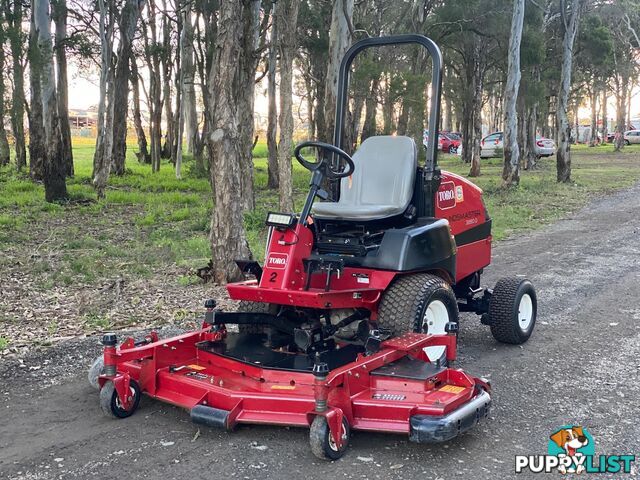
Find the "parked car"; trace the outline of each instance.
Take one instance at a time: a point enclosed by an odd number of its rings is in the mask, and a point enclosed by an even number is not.
[[[554,141],[550,139],[543,137],[536,137],[535,150],[537,156],[542,157],[547,157],[552,156],[556,154],[556,145]]]
[[[480,157],[485,158],[498,157],[502,155],[503,143],[503,132],[495,132],[486,136],[481,140],[480,151]]]
[[[495,132],[483,138],[481,142],[481,158],[501,157],[504,146],[503,143],[503,132]],[[556,151],[556,146],[553,140],[543,137],[537,136],[535,144],[535,152],[538,157],[546,157],[555,155]]]
[[[624,133],[624,142],[626,145],[635,144],[639,144],[640,142],[640,130],[629,130]]]
[[[461,143],[461,139],[449,133],[442,132],[439,134],[438,145],[438,149],[446,153],[455,154],[457,153],[457,150]]]

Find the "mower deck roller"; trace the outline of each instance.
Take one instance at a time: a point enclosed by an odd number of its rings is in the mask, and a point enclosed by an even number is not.
[[[347,430],[374,431],[405,434],[414,442],[439,442],[448,440],[468,430],[489,414],[490,405],[489,384],[458,370],[427,361],[424,350],[427,346],[445,346],[449,360],[455,359],[455,335],[407,334],[382,342],[375,353],[369,353],[361,346],[346,344],[339,347],[340,355],[319,354],[313,358],[272,350],[263,334],[229,334],[223,339],[206,323],[203,329],[166,340],[137,345],[129,338],[118,349],[112,346],[113,337],[109,337],[104,354],[105,367],[115,366],[116,375],[101,375],[98,380],[102,388],[113,385],[114,406],[131,415],[139,400],[130,396],[142,392],[156,399],[187,409],[195,423],[230,430],[241,423],[309,427],[318,416],[326,420],[329,453],[342,454],[349,439],[338,433],[340,425],[347,424]],[[252,352],[251,360],[247,361],[247,352]],[[136,390],[125,385],[136,385]]]

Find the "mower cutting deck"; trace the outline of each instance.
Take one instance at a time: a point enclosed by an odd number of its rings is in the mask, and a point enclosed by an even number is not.
[[[250,259],[236,261],[246,280],[226,286],[230,297],[241,302],[237,312],[216,311],[214,300],[206,302],[207,313],[201,329],[161,341],[153,334],[138,342],[128,339],[117,349],[115,334],[104,336],[104,354],[90,370],[90,381],[99,388],[102,411],[117,418],[132,415],[142,394],[188,409],[194,422],[230,429],[240,422],[310,427],[311,450],[321,458],[338,459],[346,450],[351,429],[400,433],[417,442],[443,442],[473,427],[490,410],[489,384],[449,366],[455,358],[459,311],[475,312],[489,326],[496,341],[520,345],[530,338],[536,321],[537,297],[531,282],[520,276],[501,278],[493,289],[480,287],[480,276],[491,261],[491,220],[483,202],[481,190],[464,178],[438,169],[435,144],[440,106],[442,58],[436,43],[419,34],[361,40],[346,53],[340,68],[333,144],[306,141],[295,148],[295,158],[311,172],[310,190],[301,213],[270,212],[267,218],[268,236],[264,265]],[[350,68],[356,55],[369,47],[413,43],[425,47],[433,60],[428,142],[424,167],[419,165],[415,140],[404,136],[373,136],[364,140],[352,157],[341,148]],[[303,148],[317,148],[316,162],[303,157]],[[237,325],[239,333],[227,333],[227,325]]]
[[[119,418],[127,417],[137,409],[142,392],[154,398],[189,410],[193,422],[230,430],[240,423],[309,427],[312,452],[322,458],[337,459],[346,451],[351,429],[406,434],[414,442],[439,442],[448,440],[469,429],[489,413],[490,401],[488,384],[461,371],[429,362],[423,348],[439,345],[446,348],[448,361],[454,360],[456,339],[453,331],[446,335],[408,334],[384,341],[375,347],[375,352],[354,344],[338,345],[334,351],[308,355],[273,349],[264,334],[227,334],[224,328],[205,323],[202,329],[162,341],[154,334],[136,346],[130,337],[117,349],[115,335],[104,336],[104,374],[99,377],[101,407],[106,414]]]

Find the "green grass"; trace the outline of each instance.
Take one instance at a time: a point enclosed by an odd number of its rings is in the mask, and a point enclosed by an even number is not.
[[[6,349],[9,344],[9,342],[5,337],[1,336],[0,337],[0,351]]]
[[[134,146],[128,149],[127,172],[121,177],[112,176],[104,200],[97,201],[90,181],[94,146],[91,139],[74,139],[75,176],[67,182],[71,200],[67,205],[46,204],[42,187],[9,167],[0,167],[0,249],[10,248],[30,259],[28,264],[42,289],[81,283],[98,285],[115,274],[141,278],[172,268],[181,268],[181,273],[174,276],[177,285],[188,286],[194,282],[193,269],[205,265],[210,257],[209,234],[212,200],[208,179],[191,175],[193,162],[187,157],[183,179],[176,179],[172,165],[163,162],[160,172],[152,173],[149,165],[139,165],[133,154]],[[538,228],[584,205],[591,197],[629,186],[640,178],[640,146],[629,147],[615,155],[611,146],[591,148],[579,146],[573,148],[573,184],[556,184],[554,159],[543,159],[536,170],[523,173],[519,187],[507,190],[501,187],[501,159],[482,160],[482,176],[472,180],[484,190],[487,207],[493,219],[493,236],[499,240],[516,233]],[[250,246],[256,257],[263,257],[266,230],[263,222],[268,211],[278,209],[278,193],[266,188],[267,178],[266,145],[259,143],[254,151],[255,167],[256,210],[245,214],[245,225]],[[301,208],[308,187],[309,173],[294,161],[294,196],[297,209]],[[457,156],[440,155],[442,169],[466,176],[469,169]],[[85,319],[88,325],[99,327],[108,321],[102,317],[89,316]],[[41,250],[56,253],[52,258],[40,254]]]

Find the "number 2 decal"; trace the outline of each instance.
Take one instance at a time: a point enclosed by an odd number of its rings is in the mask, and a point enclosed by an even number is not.
[[[276,282],[276,277],[277,279],[278,273],[276,272],[271,272],[269,278],[269,282]]]

